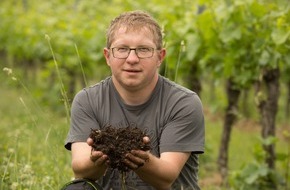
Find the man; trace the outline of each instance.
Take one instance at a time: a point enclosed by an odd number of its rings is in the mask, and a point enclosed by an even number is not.
[[[198,167],[198,154],[204,153],[204,119],[201,102],[197,94],[168,80],[158,74],[158,70],[167,52],[162,46],[162,35],[160,26],[149,14],[141,11],[125,12],[113,20],[107,31],[107,45],[103,52],[107,63],[113,75],[95,85],[80,91],[75,97],[72,105],[71,116],[71,126],[65,146],[72,154],[72,168],[76,178],[84,178],[95,180],[106,190],[112,189],[117,190],[121,189],[122,185],[119,172],[108,167],[108,156],[99,151],[92,151],[93,140],[88,137],[92,129],[101,129],[108,125],[116,127],[136,126],[147,133],[149,138],[144,138],[145,144],[150,141],[151,151],[133,150],[127,154],[124,162],[131,170],[126,175],[126,185],[127,189],[147,190],[152,189],[199,189],[197,177]]]

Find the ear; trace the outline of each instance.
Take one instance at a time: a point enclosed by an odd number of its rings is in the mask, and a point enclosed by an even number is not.
[[[110,49],[106,48],[103,49],[103,54],[106,60],[107,65],[110,66],[110,59],[109,61],[110,55]]]
[[[166,50],[167,49],[163,48],[160,50],[159,51],[158,60],[159,58],[158,64],[158,66],[159,68],[165,58],[166,54]]]

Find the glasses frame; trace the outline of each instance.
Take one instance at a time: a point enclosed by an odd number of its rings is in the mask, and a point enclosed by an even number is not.
[[[111,48],[108,48],[112,50],[113,57],[118,59],[127,59],[129,56],[132,50],[134,50],[136,55],[139,59],[144,59],[153,57],[155,49],[156,51],[157,49],[150,47],[139,47],[135,48],[123,47],[115,47]],[[125,48],[129,50],[127,53],[127,56],[125,57],[118,57],[118,55],[116,58],[115,54],[115,49],[117,49],[118,48]],[[141,48],[146,48],[150,49],[150,51],[151,55],[147,57],[143,57],[141,56],[140,58],[138,49],[143,49]]]

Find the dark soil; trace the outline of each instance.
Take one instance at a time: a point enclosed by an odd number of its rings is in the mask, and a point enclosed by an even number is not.
[[[101,130],[91,129],[90,139],[91,137],[94,142],[92,149],[94,150],[101,151],[109,157],[109,166],[113,169],[117,169],[121,172],[126,172],[130,170],[124,163],[125,155],[132,150],[143,150],[145,151],[150,150],[150,145],[143,142],[143,137],[148,136],[140,129],[136,127],[117,128],[111,127],[113,126],[108,126]]]

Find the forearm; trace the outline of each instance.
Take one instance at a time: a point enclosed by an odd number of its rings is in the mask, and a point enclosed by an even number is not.
[[[73,143],[72,146],[72,167],[74,174],[76,178],[86,178],[90,179],[95,180],[103,176],[106,171],[107,167],[106,161],[108,157],[104,155],[100,152],[92,151],[90,146],[86,143]]]
[[[145,163],[145,165],[136,170],[135,171],[140,178],[147,183],[159,190],[166,190],[170,189],[171,186],[175,180],[178,176],[180,172],[178,168],[166,161],[156,157],[154,155],[150,155],[149,161]]]
[[[103,176],[106,170],[106,167],[104,166],[98,166],[93,162],[89,159],[85,159],[81,160],[73,160],[72,163],[72,167],[74,174],[75,178],[85,178],[87,179],[96,180]]]

